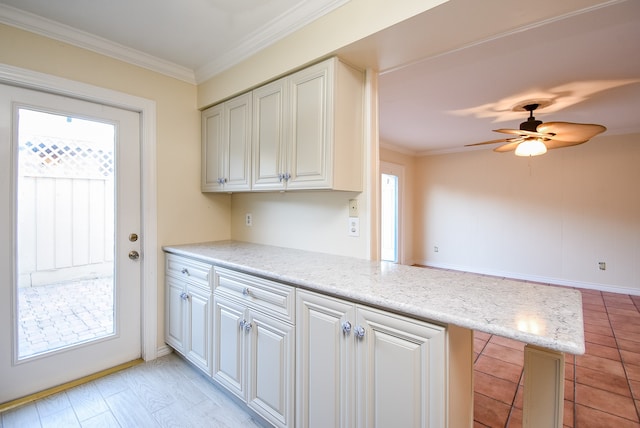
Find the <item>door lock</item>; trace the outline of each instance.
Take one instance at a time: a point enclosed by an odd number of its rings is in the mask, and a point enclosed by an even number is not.
[[[132,260],[136,260],[140,257],[138,252],[134,250],[133,250],[129,252],[128,257]]]
[[[129,236],[130,243],[131,242],[136,242],[138,239],[138,235],[135,233],[131,233]]]

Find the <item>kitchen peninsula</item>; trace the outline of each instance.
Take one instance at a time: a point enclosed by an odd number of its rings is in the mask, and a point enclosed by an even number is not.
[[[200,280],[212,298],[213,304],[201,304],[202,317],[212,326],[204,326],[201,343],[202,369],[248,404],[251,409],[276,426],[310,426],[315,420],[345,426],[374,426],[389,417],[403,417],[411,426],[473,426],[473,364],[472,329],[525,342],[524,426],[562,426],[564,353],[583,354],[584,346],[581,294],[576,290],[458,272],[415,267],[236,241],[167,246],[167,342],[189,359],[188,344],[184,351],[169,337],[183,327],[172,312],[182,302],[195,302],[188,288]],[[272,394],[253,384],[258,376],[281,376],[281,388]],[[221,348],[231,345],[245,354],[231,355]],[[271,351],[265,360],[259,355],[260,346]],[[261,332],[267,332],[254,341],[245,338]],[[386,416],[382,403],[392,403]],[[336,339],[321,341],[329,335],[335,333]]]

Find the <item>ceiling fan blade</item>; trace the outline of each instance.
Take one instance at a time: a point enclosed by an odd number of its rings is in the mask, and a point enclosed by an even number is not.
[[[551,135],[544,133],[540,131],[540,126],[536,129],[541,132],[533,132],[524,130],[514,129],[497,129],[492,131],[497,132],[518,135],[524,137],[546,138],[550,138]]]
[[[606,127],[596,124],[587,124],[564,122],[548,122],[542,124],[537,127],[538,132],[551,134],[550,140],[560,140],[564,142],[574,142],[571,145],[583,143],[587,141],[596,135],[605,131]]]
[[[510,142],[516,141],[517,140],[519,142],[523,139],[518,137],[519,138],[514,138],[500,139],[487,141],[478,143],[470,144],[465,145],[465,147],[477,146],[482,145],[492,144]]]
[[[518,140],[518,141],[508,143],[504,145],[498,147],[493,150],[496,152],[507,152],[515,150],[522,141]]]
[[[545,141],[544,143],[548,150],[565,147],[573,146],[577,145],[582,144],[587,141],[581,141],[577,142],[573,141],[566,141],[554,139],[550,139],[552,140]]]

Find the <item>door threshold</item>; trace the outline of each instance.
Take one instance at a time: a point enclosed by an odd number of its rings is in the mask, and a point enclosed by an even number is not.
[[[127,362],[98,372],[72,381],[31,394],[27,396],[23,397],[0,404],[0,413],[1,413],[38,400],[75,387],[109,375],[134,366],[144,362],[143,358],[138,358],[138,359]]]

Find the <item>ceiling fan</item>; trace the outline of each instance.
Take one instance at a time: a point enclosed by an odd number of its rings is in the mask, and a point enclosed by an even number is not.
[[[523,105],[516,106],[513,110],[525,110],[529,112],[529,116],[526,121],[521,123],[518,129],[497,129],[493,132],[497,132],[516,135],[515,137],[500,139],[465,145],[465,147],[500,143],[506,143],[493,150],[497,152],[506,152],[515,150],[515,154],[519,156],[534,156],[544,154],[547,150],[576,145],[584,143],[596,135],[605,131],[606,127],[596,124],[588,124],[565,122],[548,122],[544,123],[533,116],[533,111],[540,107],[542,102],[529,102]]]

